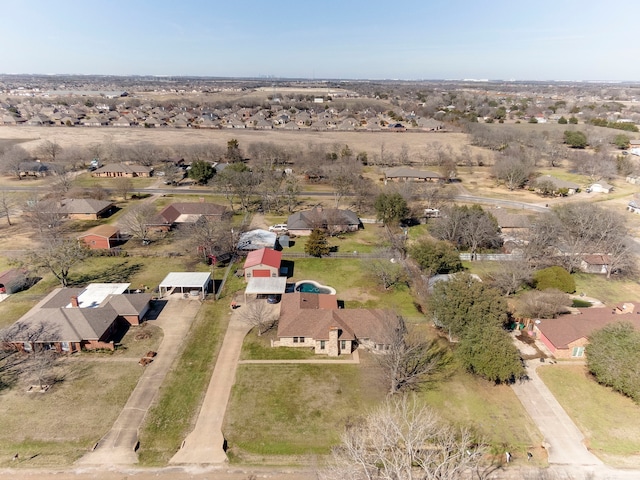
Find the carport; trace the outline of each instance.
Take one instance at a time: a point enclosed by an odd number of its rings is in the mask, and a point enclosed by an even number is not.
[[[159,293],[162,296],[176,289],[182,294],[191,292],[195,290],[200,292],[200,296],[203,300],[207,292],[208,292],[211,274],[207,272],[170,272],[159,285]]]
[[[259,295],[282,294],[285,292],[286,288],[287,277],[253,277],[249,279],[244,295],[245,301],[247,303],[247,295],[255,295],[256,297]]]

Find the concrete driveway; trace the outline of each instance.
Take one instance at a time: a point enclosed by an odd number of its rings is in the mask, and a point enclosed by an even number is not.
[[[157,319],[150,322],[161,327],[164,335],[153,362],[147,366],[119,416],[110,430],[98,443],[95,449],[78,460],[76,465],[130,465],[138,462],[136,451],[139,439],[138,435],[139,429],[149,408],[154,400],[161,385],[181,349],[182,344],[201,305],[200,301],[190,298],[186,300],[178,296],[174,298],[167,297],[167,302]]]

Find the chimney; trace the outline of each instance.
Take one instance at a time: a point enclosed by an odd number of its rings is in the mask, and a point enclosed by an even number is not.
[[[334,326],[329,328],[329,338],[327,348],[327,352],[329,357],[336,357],[340,355],[338,342],[339,336],[339,328]]]
[[[72,308],[79,308],[78,296],[71,296],[71,304]]]

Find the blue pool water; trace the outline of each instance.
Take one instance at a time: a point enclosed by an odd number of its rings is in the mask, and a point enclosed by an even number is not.
[[[303,282],[296,286],[296,291],[305,293],[328,294],[332,291],[326,288],[318,287],[316,285],[309,283],[305,283]]]

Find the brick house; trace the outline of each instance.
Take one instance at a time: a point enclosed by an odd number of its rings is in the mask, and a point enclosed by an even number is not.
[[[86,231],[85,233],[77,237],[78,240],[83,242],[89,249],[110,249],[118,245],[121,240],[120,235],[120,231],[117,227],[110,225],[100,225]]]
[[[106,165],[92,172],[92,176],[99,177],[150,177],[152,174],[153,168],[140,165],[118,163],[120,164],[112,164]]]
[[[201,202],[181,202],[168,205],[153,219],[147,224],[153,231],[162,232],[167,232],[177,225],[181,224],[194,223],[205,217],[209,219],[223,219],[227,214],[227,207],[213,203]]]
[[[397,167],[395,168],[391,168],[384,171],[384,181],[385,185],[389,181],[421,181],[425,182],[432,181],[443,181],[446,179],[440,174],[435,172],[418,170],[410,167]]]
[[[637,304],[626,302],[611,308],[591,308],[581,309],[579,314],[564,315],[554,319],[544,319],[536,320],[533,331],[538,339],[548,348],[555,358],[567,359],[585,357],[585,347],[588,343],[588,337],[595,331],[603,328],[612,323],[620,321],[627,321],[632,323],[636,329],[640,329],[640,317]]]
[[[272,342],[272,346],[301,347],[312,348],[316,354],[325,354],[332,357],[351,353],[359,346],[374,351],[383,352],[387,350],[392,329],[397,328],[398,319],[388,311],[377,309],[343,309],[338,307],[336,295],[295,292],[283,294],[276,340]]]
[[[70,219],[77,220],[95,220],[108,217],[115,212],[116,208],[114,203],[106,201],[91,199],[63,199],[60,204],[60,212],[65,215]]]
[[[246,259],[243,267],[245,280],[247,281],[251,278],[270,277],[278,277],[280,273],[280,268],[282,257],[282,252],[269,248],[263,248],[249,252]]]
[[[313,230],[317,228],[326,230],[333,234],[341,232],[347,232],[356,231],[363,226],[360,219],[356,213],[350,210],[324,208],[321,206],[317,206],[310,210],[297,212],[289,216],[287,222],[287,228],[289,233],[301,236],[309,236]]]
[[[133,294],[124,293],[130,284],[91,284],[83,288],[58,288],[54,290],[4,332],[5,342],[3,346],[29,352],[35,349],[52,349],[62,353],[74,353],[82,350],[103,349],[115,350],[113,336],[123,326],[140,324],[150,307],[151,295],[143,293]]]

